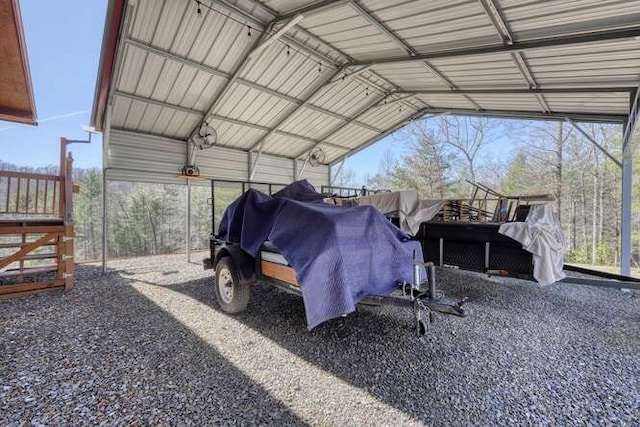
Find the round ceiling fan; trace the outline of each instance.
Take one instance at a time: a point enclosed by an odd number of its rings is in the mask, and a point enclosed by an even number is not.
[[[210,148],[216,144],[217,138],[217,133],[215,129],[206,122],[203,122],[196,135],[193,136],[192,140],[195,145],[201,150],[205,149]]]
[[[309,164],[313,167],[320,166],[318,165],[324,164],[326,156],[325,153],[320,147],[315,147],[309,154],[309,159],[308,157]]]

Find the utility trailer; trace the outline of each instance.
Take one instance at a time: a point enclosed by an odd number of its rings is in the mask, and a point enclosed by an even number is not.
[[[270,196],[274,189],[282,188],[285,184],[223,180],[211,180],[212,195],[211,199],[212,209],[212,232],[210,238],[210,256],[203,261],[205,269],[215,269],[215,291],[217,300],[222,310],[230,314],[240,313],[246,309],[251,297],[251,288],[260,283],[268,283],[288,293],[303,296],[295,271],[276,247],[268,241],[264,242],[254,257],[241,249],[239,242],[220,239],[215,233],[215,189],[223,185],[233,185],[240,186],[243,192],[250,187],[267,188]],[[358,303],[362,305],[379,306],[393,306],[413,310],[416,332],[420,335],[426,334],[428,323],[433,322],[435,312],[463,317],[467,314],[463,307],[466,298],[456,301],[447,298],[436,286],[434,263],[425,263],[421,260],[415,260],[412,273],[413,277],[412,283],[398,282],[393,292],[387,295],[366,295]],[[427,280],[421,280],[422,267],[426,268]]]
[[[504,222],[483,222],[459,220],[432,220],[421,223],[419,230],[413,238],[421,244],[425,259],[440,267],[457,269],[482,273],[492,276],[509,277],[534,281],[533,273],[534,269],[532,254],[524,249],[520,243],[509,237],[499,233],[500,226]],[[640,290],[640,279],[628,276],[603,272],[564,264],[563,270],[587,275],[592,277],[567,277],[557,282],[624,289]],[[331,191],[339,189],[342,198],[356,198],[364,195],[376,193],[374,190],[363,188],[337,187],[323,186],[322,191]],[[513,215],[514,221],[523,221],[526,215]],[[394,223],[398,218],[388,218]]]

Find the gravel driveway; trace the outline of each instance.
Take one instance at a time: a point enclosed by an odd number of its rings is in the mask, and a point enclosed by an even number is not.
[[[111,263],[118,270],[102,277],[98,266],[86,265],[78,267],[76,289],[65,294],[58,291],[11,301],[0,301],[0,424],[241,424],[384,425],[605,424],[640,425],[640,293],[571,285],[555,285],[542,289],[531,282],[495,279],[458,271],[438,271],[439,286],[452,297],[469,296],[467,319],[439,316],[425,338],[414,336],[411,314],[401,309],[365,307],[350,316],[328,322],[308,333],[301,299],[262,285],[255,287],[248,310],[235,318],[219,311],[211,284],[211,273],[194,264],[186,265],[180,255]]]

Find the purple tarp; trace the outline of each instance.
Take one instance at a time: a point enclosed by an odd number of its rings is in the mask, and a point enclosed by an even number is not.
[[[347,208],[317,202],[324,198],[307,181],[297,181],[271,197],[251,188],[228,207],[220,224],[218,238],[239,243],[241,248],[252,256],[256,255],[264,241],[268,240],[276,246],[295,271],[302,290],[308,328],[311,329],[325,321],[354,311],[358,300],[367,295],[386,295],[393,291],[398,281],[412,281],[413,252],[422,262],[422,252],[418,242],[412,241],[373,207],[368,206]]]

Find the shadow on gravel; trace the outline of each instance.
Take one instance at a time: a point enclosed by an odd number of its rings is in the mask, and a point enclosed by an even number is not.
[[[572,419],[599,419],[607,414],[602,402],[585,400],[594,384],[624,384],[625,373],[609,371],[604,365],[596,366],[593,377],[579,367],[592,364],[594,360],[631,354],[634,344],[606,338],[605,329],[614,330],[616,323],[625,323],[625,315],[614,322],[606,302],[620,304],[620,296],[605,290],[591,290],[586,293],[579,287],[541,289],[532,283],[505,284],[476,277],[461,277],[444,287],[448,294],[456,297],[471,296],[469,317],[463,319],[440,315],[426,337],[418,338],[413,332],[413,318],[410,312],[395,308],[365,307],[347,317],[331,320],[307,332],[302,299],[260,284],[253,287],[251,301],[247,311],[232,317],[272,340],[289,351],[423,422],[439,424],[459,423],[514,423],[529,419],[530,415],[539,422],[568,421]],[[173,290],[195,299],[218,311],[211,279],[202,279],[168,286]],[[634,411],[622,395],[616,395],[625,411]],[[627,328],[621,336],[631,336],[636,328]],[[608,347],[613,343],[622,343],[623,350]]]
[[[77,287],[70,293],[42,295],[2,303],[0,321],[0,424],[98,424],[197,424],[264,423],[281,424],[302,423],[285,406],[235,367],[192,332],[130,286],[130,280],[114,273],[102,277],[99,268],[84,266],[78,274],[91,285]]]

